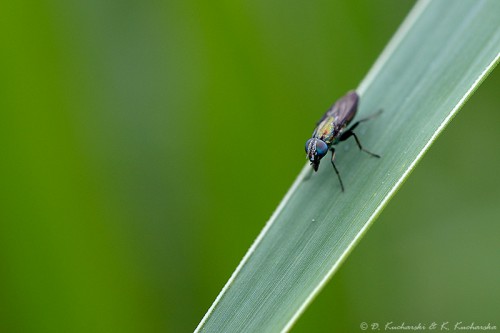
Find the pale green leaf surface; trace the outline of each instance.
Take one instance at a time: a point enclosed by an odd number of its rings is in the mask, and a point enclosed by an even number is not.
[[[385,111],[377,118],[361,125],[356,132],[366,148],[383,156],[380,160],[360,152],[352,139],[338,146],[336,160],[347,191],[342,193],[337,179],[327,158],[323,161],[317,174],[309,175],[309,166],[305,167],[196,330],[211,332],[276,332],[289,329],[294,322],[339,266],[430,145],[498,60],[500,49],[500,2],[495,0],[483,1],[446,1],[438,0],[418,2],[358,89],[361,99],[358,119],[381,108]],[[318,111],[318,119],[323,112]]]

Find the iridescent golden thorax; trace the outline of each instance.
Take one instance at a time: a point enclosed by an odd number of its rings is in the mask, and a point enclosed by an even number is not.
[[[333,116],[326,116],[318,125],[312,136],[314,138],[320,139],[329,145],[329,146],[338,142],[339,137],[343,129],[345,128],[346,124],[341,124],[342,128],[338,126],[340,125],[336,122],[336,118]]]

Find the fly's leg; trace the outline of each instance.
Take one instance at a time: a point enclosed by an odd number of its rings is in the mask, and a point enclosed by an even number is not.
[[[383,111],[382,109],[379,109],[377,112],[365,118],[363,118],[353,124],[348,130],[348,131],[352,131],[353,130],[361,123],[372,119],[380,115]]]
[[[360,150],[361,150],[375,157],[379,158],[381,157],[377,154],[373,153],[363,148],[357,136],[353,131],[360,123],[371,119],[381,114],[383,110],[379,110],[378,112],[366,118],[360,120],[356,122],[347,130],[340,136],[339,141],[344,141],[348,139],[349,137],[353,136]]]
[[[341,141],[345,141],[346,140],[350,137],[353,136],[360,150],[361,150],[375,157],[380,158],[380,156],[367,150],[363,148],[356,134],[350,129],[349,129],[342,134],[339,140]]]
[[[344,192],[344,186],[340,176],[339,172],[336,167],[334,163],[335,153],[335,151],[332,147],[331,151],[332,153],[331,162],[333,167],[338,177],[340,184],[342,192]]]

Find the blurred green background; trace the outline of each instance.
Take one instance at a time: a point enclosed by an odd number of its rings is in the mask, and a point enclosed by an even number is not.
[[[347,90],[357,86],[412,6],[414,1],[385,0],[381,1],[134,1],[19,0],[0,2],[0,157],[0,332],[188,332],[194,329],[306,161],[302,147],[323,111]],[[500,74],[490,76],[431,149],[345,264],[296,325],[293,332],[358,332],[360,323],[424,323],[454,321],[500,324],[500,264],[500,213],[499,96]]]

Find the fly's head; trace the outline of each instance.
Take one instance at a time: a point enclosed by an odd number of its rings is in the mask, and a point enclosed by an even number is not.
[[[320,160],[327,154],[328,150],[328,145],[323,141],[319,139],[315,138],[311,138],[306,142],[305,149],[306,153],[311,165],[315,171],[317,171],[320,163]]]

